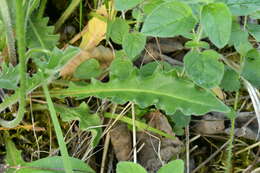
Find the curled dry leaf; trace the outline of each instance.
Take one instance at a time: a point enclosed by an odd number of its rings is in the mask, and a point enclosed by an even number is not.
[[[114,55],[112,51],[108,48],[102,47],[104,46],[98,46],[100,47],[96,47],[92,50],[87,51],[85,50],[81,50],[79,54],[78,54],[73,58],[61,69],[60,74],[62,77],[66,77],[72,74],[80,64],[89,59],[94,58],[100,62],[102,68],[104,68],[108,67],[113,60],[114,59]]]
[[[112,146],[115,152],[116,157],[118,161],[126,161],[130,159],[129,155],[130,156],[132,148],[132,142],[131,133],[125,123],[118,122],[110,133]]]
[[[107,28],[107,22],[95,16],[88,22],[86,30],[87,30],[82,37],[82,41],[79,47],[85,50],[90,50],[96,47],[105,37],[106,32]],[[106,18],[108,17],[107,8],[106,10],[105,4],[95,11],[96,14]]]
[[[174,140],[162,137],[162,136],[156,134],[150,133],[150,135],[146,133],[142,132],[138,132],[137,134],[137,138],[139,142],[139,147],[144,144],[143,148],[140,151],[138,157],[140,164],[148,170],[148,172],[155,172],[162,166],[162,162],[167,162],[182,151],[183,144],[176,136],[176,139]],[[172,129],[167,119],[163,114],[158,111],[150,113],[149,114],[145,116],[150,126],[165,132],[173,136],[174,136],[174,134]],[[159,151],[160,153],[157,152]]]
[[[201,134],[215,134],[224,133],[225,126],[224,121],[224,115],[219,113],[216,113],[213,115],[208,114],[204,116],[203,115],[203,119],[196,123],[194,127],[195,127],[195,131],[199,132]]]

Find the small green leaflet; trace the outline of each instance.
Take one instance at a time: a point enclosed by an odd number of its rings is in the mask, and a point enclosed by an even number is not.
[[[75,120],[79,120],[79,125],[81,130],[87,130],[91,131],[92,136],[92,140],[91,143],[94,148],[98,143],[102,132],[102,130],[100,127],[96,127],[101,125],[101,121],[98,115],[96,114],[91,114],[89,113],[89,109],[86,103],[82,102],[78,107],[72,108],[61,106],[54,106],[58,113],[59,112],[62,119],[62,120],[67,122],[70,121]]]
[[[116,173],[147,173],[147,171],[140,165],[139,164],[127,161],[122,161],[118,163],[116,167]]]
[[[201,53],[196,51],[191,51],[185,55],[184,60],[184,64],[187,74],[196,84],[205,88],[213,88],[219,85],[221,81],[224,74],[224,65],[223,63],[218,61],[218,59],[222,56],[213,50],[207,50]]]
[[[136,32],[134,33],[129,33],[125,34],[123,38],[123,42],[122,45],[125,52],[129,58],[133,61],[135,60],[137,55],[139,55],[144,48],[146,43],[146,36],[141,33]]]
[[[130,28],[127,22],[125,22],[127,21],[120,18],[116,18],[115,20],[111,21],[109,21],[107,31],[108,29],[107,33],[107,37],[109,37],[113,40],[112,41],[118,44],[122,44],[124,35],[129,32],[129,28]]]
[[[205,5],[202,10],[201,15],[201,23],[210,40],[219,48],[221,48],[225,46],[228,42],[230,37],[232,21],[232,17],[231,12],[230,12],[228,7],[223,3],[210,3],[212,4]]]
[[[232,24],[232,29],[230,39],[228,44],[230,45],[234,45],[235,48],[237,52],[238,52],[243,56],[245,56],[248,51],[253,48],[249,41],[248,42],[248,37],[249,35],[247,31],[243,31],[240,27],[240,25],[237,21],[233,21]]]
[[[96,96],[100,98],[107,98],[114,102],[119,104],[123,104],[128,101],[132,101],[138,105],[142,108],[147,107],[151,105],[155,105],[158,109],[162,109],[168,114],[173,114],[177,110],[181,110],[185,115],[189,115],[193,114],[197,115],[201,115],[211,111],[228,112],[229,108],[216,98],[210,91],[202,89],[197,87],[191,82],[173,76],[172,73],[166,73],[159,71],[150,76],[145,77],[136,75],[138,74],[138,70],[136,68],[131,75],[127,79],[123,80],[115,78],[110,80],[109,82],[104,83],[93,79],[89,85],[85,86],[77,86],[73,85],[68,89],[51,91],[51,96],[75,96],[81,99],[91,96]],[[215,75],[212,77],[215,78]],[[224,67],[223,72],[224,74]]]
[[[192,11],[190,7],[184,3],[176,1],[172,1],[174,2],[167,2],[160,5],[151,12],[147,17],[144,22],[141,32],[145,34],[145,35],[159,37],[173,37],[179,35],[185,34],[191,31],[194,27],[196,23],[196,21],[193,17],[192,15]]]
[[[2,71],[0,71],[0,88],[10,89],[15,90],[17,87],[17,85],[19,81],[19,72],[18,70],[19,66],[13,67],[11,66],[13,65],[9,65],[9,67],[4,63],[2,63],[1,67]]]
[[[123,10],[127,10],[132,8],[136,6],[144,0],[115,0],[115,9],[118,10],[122,11]]]
[[[258,41],[256,42],[260,42],[260,25],[258,24],[254,24],[251,23],[247,24],[247,26],[249,33]]]
[[[258,88],[260,88],[260,54],[258,50],[256,49],[252,49],[252,50],[248,52],[246,56],[244,61],[245,61],[243,66],[241,75],[246,79],[254,86]]]
[[[235,71],[230,68],[226,66],[225,67],[225,72],[222,80],[220,86],[222,88],[226,91],[233,92],[233,91],[237,91],[239,90],[241,86],[240,85],[239,74],[235,72]]]
[[[91,79],[93,76],[94,78],[99,76],[100,75],[102,71],[100,67],[99,62],[95,59],[92,59],[88,60],[79,65],[73,75],[75,78],[82,79]]]
[[[116,78],[121,79],[119,80],[124,80],[128,78],[131,74],[133,71],[133,66],[132,62],[128,59],[124,58],[119,58],[121,57],[114,59],[111,65],[110,66],[110,77],[111,79]]]
[[[184,173],[184,164],[183,160],[178,159],[173,161],[172,161],[168,163],[159,169],[157,173]]]

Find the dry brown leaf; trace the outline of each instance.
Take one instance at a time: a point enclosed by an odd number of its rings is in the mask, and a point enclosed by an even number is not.
[[[151,135],[142,132],[138,132],[137,134],[137,138],[139,142],[139,146],[143,144],[145,144],[143,148],[139,151],[138,157],[140,164],[148,170],[148,172],[155,172],[162,166],[162,162],[167,162],[173,157],[180,153],[182,150],[183,144],[176,136],[176,139],[174,140],[162,137],[162,136],[152,133],[150,133]],[[174,136],[173,130],[172,129],[167,119],[163,114],[158,111],[155,111],[145,116],[148,122],[148,125],[155,128],[165,132],[169,134],[170,135]],[[159,150],[160,152],[159,154],[158,152]],[[159,156],[160,153],[160,157]]]
[[[97,17],[93,17],[88,23],[86,27],[87,33],[86,31],[82,37],[82,41],[79,47],[85,50],[90,50],[97,46],[105,37],[106,32],[107,28],[107,22]],[[104,4],[103,6],[96,10],[96,14],[100,15],[106,18],[108,17],[107,9],[106,8]]]
[[[114,58],[113,52],[108,48],[102,47],[104,46],[98,46],[100,47],[96,47],[93,49],[88,51],[84,50],[81,50],[79,54],[78,54],[73,58],[61,69],[60,74],[62,77],[66,77],[74,73],[74,72],[79,65],[85,61],[90,59],[93,58],[94,58],[99,61],[100,64],[102,68],[104,68],[108,67],[113,60]]]
[[[131,133],[125,123],[118,122],[110,133],[112,145],[115,152],[116,157],[118,160],[119,161],[125,161],[129,160],[129,158],[132,148],[132,142]]]

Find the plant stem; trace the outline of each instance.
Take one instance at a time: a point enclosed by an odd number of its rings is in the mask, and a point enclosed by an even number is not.
[[[229,145],[227,149],[228,153],[227,159],[226,161],[227,165],[226,168],[225,173],[231,173],[232,171],[232,159],[233,153],[232,155],[233,142],[234,138],[235,122],[235,117],[232,117],[231,120],[231,125],[230,134]],[[234,107],[234,111],[238,110],[237,109],[238,102],[239,96],[239,91],[236,92]]]
[[[48,88],[46,83],[43,83],[42,86],[43,86],[44,94],[46,98],[50,113],[51,117],[54,127],[60,149],[63,161],[63,163],[65,170],[66,173],[73,173],[71,164],[69,159],[69,155],[66,147],[66,143],[64,141],[62,131],[60,126],[59,123],[56,112],[54,106],[54,105],[51,99]],[[44,79],[43,76],[42,79]]]
[[[40,4],[40,6],[37,17],[39,18],[43,17],[44,12],[46,7],[47,0],[42,0]]]
[[[61,26],[65,21],[71,14],[74,10],[79,4],[81,0],[73,0],[70,4],[69,6],[58,20],[55,25],[55,31],[57,32]]]
[[[13,32],[12,24],[7,2],[5,1],[7,0],[0,0],[0,10],[4,24],[5,28],[7,42],[8,50],[9,60],[13,66],[17,64],[16,52],[15,45],[15,40]]]
[[[19,62],[20,85],[19,92],[19,106],[18,113],[15,119],[11,121],[7,121],[0,119],[0,125],[4,127],[12,128],[18,125],[22,120],[25,112],[26,100],[26,82],[27,84],[26,77],[26,65],[25,48],[26,44],[25,39],[24,17],[24,12],[23,7],[22,0],[17,0],[16,3],[16,33],[18,46]]]

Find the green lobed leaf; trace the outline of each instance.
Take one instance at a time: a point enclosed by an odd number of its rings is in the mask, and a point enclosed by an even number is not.
[[[29,27],[28,27],[26,36],[27,42],[29,48],[43,48],[48,50],[52,50],[56,45],[58,43],[59,37],[58,35],[54,34],[54,26],[48,26],[48,18],[44,18],[32,17],[29,21]]]
[[[144,22],[141,32],[148,36],[169,37],[173,37],[179,35],[185,34],[191,31],[194,27],[196,23],[196,21],[193,17],[192,15],[192,11],[190,7],[184,3],[176,1],[172,1],[174,2],[167,2],[160,5],[151,12],[147,17]]]
[[[89,79],[93,77],[97,77],[101,74],[102,70],[100,68],[99,62],[95,59],[91,59],[89,60],[84,62],[79,65],[76,69],[76,70],[73,75],[75,75],[73,76],[79,79]]]
[[[123,41],[122,45],[124,50],[127,55],[132,61],[135,60],[136,56],[141,53],[141,52],[144,48],[146,43],[146,36],[141,33],[135,32],[137,33],[128,33],[124,35],[123,40]]]
[[[180,110],[186,115],[192,115],[190,114],[201,115],[207,112],[212,111],[226,112],[230,109],[216,98],[210,91],[202,89],[197,87],[192,83],[183,79],[176,78],[170,73],[164,73],[159,71],[151,76],[145,77],[135,75],[138,73],[135,69],[132,74],[128,78],[123,81],[117,78],[113,79],[106,83],[101,82],[93,79],[91,84],[83,87],[74,85],[65,90],[60,90],[52,91],[51,94],[53,96],[75,96],[81,98],[85,98],[89,96],[96,96],[100,98],[107,98],[117,103],[122,104],[128,101],[131,101],[143,108],[151,105],[155,105],[158,109],[162,109],[168,114],[173,114],[176,110]]]
[[[11,66],[13,65],[9,65],[9,68],[4,62],[1,66],[2,71],[0,71],[0,88],[10,89],[14,90],[18,88],[17,85],[19,81],[19,73],[18,68],[19,68],[18,66],[14,67]]]
[[[232,92],[234,91],[238,91],[240,88],[241,87],[239,78],[239,74],[235,72],[235,71],[230,68],[226,66],[225,68],[225,72],[222,80],[220,86],[222,88],[226,91]]]
[[[223,3],[210,3],[212,4],[205,5],[202,10],[201,15],[201,23],[210,40],[219,48],[221,48],[225,46],[228,42],[230,37],[232,22],[232,17],[228,7]]]
[[[79,122],[79,126],[81,130],[87,130],[91,131],[92,137],[91,143],[93,147],[97,146],[98,143],[102,132],[102,129],[99,127],[95,127],[101,125],[101,121],[98,115],[96,114],[90,114],[90,111],[86,103],[82,102],[78,107],[71,108],[62,106],[57,106],[55,107],[57,111],[58,112],[59,112],[62,119],[64,121],[68,122],[74,120],[78,120]]]
[[[258,24],[256,24],[248,23],[247,26],[249,33],[258,41],[256,42],[260,42],[260,25]]]
[[[115,9],[118,10],[127,10],[132,8],[136,6],[144,0],[115,0]]]
[[[62,158],[61,156],[55,156],[51,157],[48,157],[31,162],[29,162],[22,164],[22,167],[28,167],[26,168],[22,168],[16,171],[16,173],[61,173],[61,170],[64,170]],[[85,173],[83,172],[90,173],[95,173],[84,161],[71,157],[69,157],[73,169],[73,173]]]
[[[224,74],[224,65],[223,63],[218,61],[218,59],[222,56],[213,50],[207,50],[201,53],[196,51],[191,51],[185,55],[184,60],[184,66],[188,76],[193,80],[196,84],[205,88],[213,88],[219,85],[221,81]]]
[[[147,171],[140,165],[136,163],[127,161],[122,161],[118,163],[116,167],[116,172],[119,173],[147,173]]]
[[[124,35],[129,32],[129,28],[130,28],[127,22],[125,22],[127,21],[120,18],[116,18],[115,20],[110,22],[108,26],[108,29],[107,36],[111,38],[113,42],[117,43],[118,44],[122,44]]]
[[[178,159],[173,161],[172,161],[168,163],[159,169],[157,173],[184,173],[184,164],[183,160]]]
[[[258,88],[260,88],[260,54],[258,50],[256,49],[252,49],[252,50],[248,52],[245,58],[244,63],[242,70],[242,71],[241,75],[246,79],[253,85]]]

